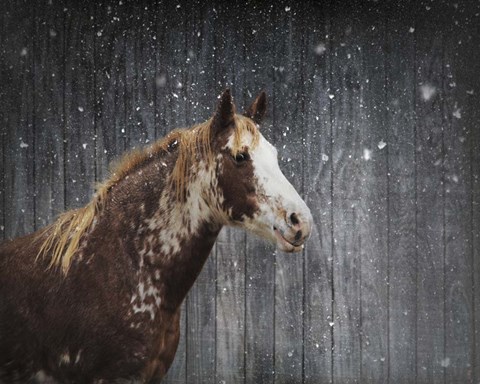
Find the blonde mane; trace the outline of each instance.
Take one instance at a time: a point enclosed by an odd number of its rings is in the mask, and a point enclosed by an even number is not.
[[[110,189],[132,172],[161,153],[169,150],[169,146],[175,142],[178,146],[178,157],[169,180],[178,201],[183,201],[186,196],[186,187],[191,176],[195,159],[201,158],[210,163],[214,161],[213,155],[210,144],[211,140],[210,135],[212,118],[205,122],[188,129],[178,129],[171,132],[148,147],[131,151],[125,155],[121,159],[112,169],[110,178],[98,185],[93,199],[84,207],[63,213],[55,222],[40,233],[42,243],[37,258],[51,254],[49,267],[59,267],[66,275],[80,244],[81,238],[91,229],[96,218],[103,208]],[[260,135],[254,122],[248,118],[240,115],[234,115],[235,126],[232,152],[235,156],[241,149],[242,136],[248,132],[253,136],[252,146],[256,147]],[[48,236],[43,240],[44,233]]]

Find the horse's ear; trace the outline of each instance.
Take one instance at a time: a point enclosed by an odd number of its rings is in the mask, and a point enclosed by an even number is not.
[[[263,90],[256,98],[247,110],[244,115],[252,119],[255,123],[260,124],[265,114],[267,105],[266,93]]]
[[[235,112],[235,106],[234,106],[231,94],[230,89],[227,88],[222,94],[213,118],[211,127],[212,127],[214,134],[216,134],[229,125],[233,121]]]

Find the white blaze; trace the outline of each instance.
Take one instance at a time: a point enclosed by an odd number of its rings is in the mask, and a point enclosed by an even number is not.
[[[278,164],[276,148],[271,144],[260,134],[258,145],[251,149],[252,138],[251,135],[246,135],[243,139],[242,146],[249,149],[249,154],[252,161],[255,176],[257,183],[256,190],[259,206],[259,210],[255,215],[253,219],[245,218],[244,225],[247,229],[262,237],[278,243],[278,234],[275,233],[274,228],[283,233],[288,230],[290,225],[288,215],[294,213],[307,222],[311,222],[311,215],[310,211],[300,196],[281,171]],[[227,146],[232,146],[232,139],[231,137]]]

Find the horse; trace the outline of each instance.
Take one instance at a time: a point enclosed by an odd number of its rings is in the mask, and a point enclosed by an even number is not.
[[[312,228],[312,216],[308,207],[280,170],[277,159],[277,151],[258,130],[267,105],[265,92],[260,93],[244,114],[237,114],[230,90],[226,89],[221,95],[213,116],[205,122],[187,129],[176,129],[146,148],[127,153],[112,170],[109,179],[97,187],[94,197],[86,206],[64,213],[52,224],[29,235],[4,242],[0,247],[0,383],[23,382],[42,375],[63,383],[108,383],[131,382],[149,383],[162,379],[173,361],[179,340],[180,306],[201,270],[222,227],[231,226],[243,228],[276,244],[280,251],[297,252],[302,250]]]

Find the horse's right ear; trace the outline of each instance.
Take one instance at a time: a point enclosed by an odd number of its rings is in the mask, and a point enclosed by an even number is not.
[[[219,102],[217,108],[213,117],[211,126],[214,134],[215,135],[230,124],[233,121],[235,113],[235,106],[234,106],[231,94],[230,89],[227,88],[222,94]]]
[[[252,119],[256,124],[260,124],[266,112],[267,104],[266,95],[265,91],[261,91],[254,101],[247,110],[244,115]]]

